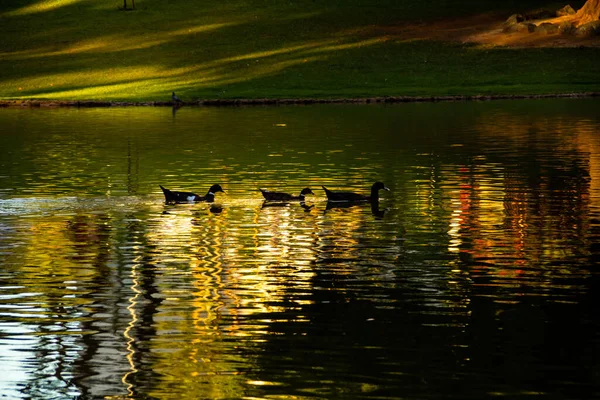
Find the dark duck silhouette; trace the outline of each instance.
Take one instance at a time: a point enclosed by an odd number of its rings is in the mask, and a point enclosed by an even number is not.
[[[332,191],[323,186],[322,187],[324,190],[329,202],[359,202],[364,201],[373,202],[379,200],[378,192],[383,189],[384,190],[391,191],[381,182],[377,182],[372,185],[371,189],[371,193],[369,196],[352,192],[346,191]]]
[[[200,196],[194,193],[190,192],[172,191],[163,187],[164,186],[159,185],[163,192],[165,196],[166,203],[176,203],[199,202],[205,201],[208,202],[213,202],[217,192],[225,192],[219,184],[214,184],[216,185],[212,185],[205,196]]]
[[[172,100],[174,104],[179,105],[183,103],[183,102],[173,91],[172,94]]]
[[[305,188],[301,191],[299,196],[294,196],[290,194],[281,192],[272,192],[265,189],[259,189],[263,195],[266,201],[281,201],[281,202],[298,200],[299,201],[305,201],[305,195],[310,194],[314,194],[310,188]]]

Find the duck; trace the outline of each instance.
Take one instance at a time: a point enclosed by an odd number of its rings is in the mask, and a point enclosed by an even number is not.
[[[326,194],[328,201],[339,202],[344,201],[349,202],[370,201],[371,202],[380,200],[378,194],[379,190],[383,190],[390,191],[382,182],[375,182],[371,188],[371,192],[370,196],[365,195],[352,192],[344,191],[332,191],[323,186],[322,187]]]
[[[225,192],[219,184],[213,184],[209,189],[205,196],[200,196],[194,193],[190,192],[172,191],[163,187],[162,185],[159,185],[163,192],[165,196],[166,203],[176,203],[199,202],[205,201],[208,202],[213,202],[215,198],[215,194],[218,192]]]
[[[183,102],[173,91],[172,93],[172,99],[173,103],[178,104],[184,103]]]
[[[266,201],[292,201],[296,200],[303,201],[305,200],[305,195],[310,194],[315,195],[309,187],[302,189],[299,196],[294,196],[290,194],[281,192],[272,192],[265,189],[259,189],[263,195]]]

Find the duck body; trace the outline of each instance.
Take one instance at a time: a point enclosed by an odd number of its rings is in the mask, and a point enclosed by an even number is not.
[[[213,202],[217,192],[224,192],[221,186],[217,184],[212,185],[205,196],[201,196],[191,192],[175,191],[170,190],[165,188],[161,185],[159,185],[164,194],[166,203],[177,203],[200,202],[204,201],[209,202]]]
[[[275,192],[269,191],[265,189],[259,189],[266,201],[294,201],[296,200],[301,201],[305,201],[305,194],[314,194],[310,188],[305,188],[301,191],[299,196],[294,196],[290,194],[282,192]]]
[[[391,191],[381,182],[377,182],[372,185],[370,195],[365,195],[348,191],[333,191],[328,189],[324,186],[322,186],[326,194],[328,201],[337,202],[359,202],[363,201],[368,202],[379,201],[378,191],[383,189],[384,190]]]

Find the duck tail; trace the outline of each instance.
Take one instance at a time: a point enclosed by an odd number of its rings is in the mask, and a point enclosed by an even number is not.
[[[165,201],[168,203],[172,201],[176,201],[171,191],[170,190],[165,188],[161,185],[159,185],[159,186],[163,192],[163,193],[165,197]]]
[[[166,200],[168,201],[172,199],[173,195],[171,191],[169,189],[165,188],[161,185],[159,185],[159,186],[163,192],[164,195]]]
[[[265,189],[259,188],[259,190],[263,196],[265,200],[269,200],[271,198],[270,194],[271,195],[269,191]]]

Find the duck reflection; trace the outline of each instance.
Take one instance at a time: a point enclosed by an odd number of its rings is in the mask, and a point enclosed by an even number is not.
[[[265,200],[262,204],[261,209],[268,208],[284,207],[288,207],[291,205],[290,202],[273,202]],[[303,201],[301,201],[300,203],[299,201],[299,206],[303,208],[305,212],[309,212],[314,208],[314,204],[307,204]]]
[[[172,108],[172,117],[174,121],[177,113],[181,107],[181,105],[175,104]]]
[[[190,224],[192,226],[202,226],[206,224],[206,217],[209,213],[215,215],[219,215],[223,213],[224,209],[223,205],[211,205],[210,208],[207,208],[200,211],[195,211],[191,213],[192,219],[191,217]]]
[[[388,208],[382,209],[380,209],[378,200],[377,202],[371,202],[371,211],[374,217],[376,217],[376,219],[382,219],[387,211],[388,211]]]
[[[379,205],[379,201],[363,202],[365,201],[346,202],[342,202],[328,201],[326,207],[325,211],[336,209],[342,209],[349,208],[357,206],[363,206],[367,204],[370,204],[372,215],[378,219],[383,218],[385,214],[388,210],[388,208],[381,209]]]
[[[221,205],[216,205],[212,204],[209,210],[209,211],[214,214],[220,214],[223,210],[223,206]]]

